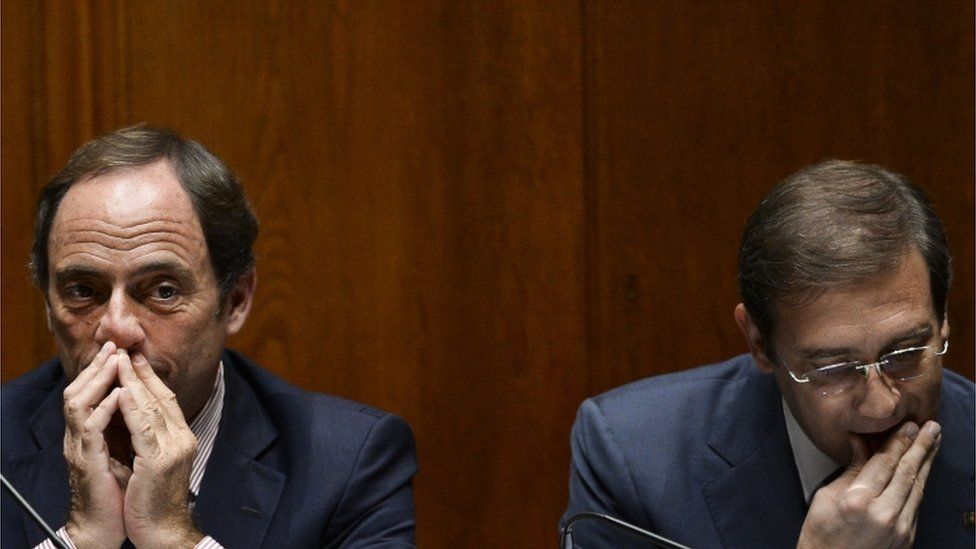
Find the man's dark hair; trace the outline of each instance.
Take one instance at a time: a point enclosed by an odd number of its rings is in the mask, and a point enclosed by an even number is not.
[[[827,160],[797,172],[779,183],[762,201],[747,222],[740,249],[738,278],[744,305],[769,346],[776,323],[776,303],[798,305],[834,285],[863,281],[896,268],[909,251],[918,250],[924,258],[927,267],[933,307],[940,322],[944,319],[948,289],[951,283],[951,259],[943,226],[923,191],[903,176],[878,166],[847,161]]]
[[[100,137],[80,147],[71,157],[66,165],[43,189],[37,204],[31,263],[35,283],[46,292],[49,278],[48,241],[53,221],[61,201],[71,186],[80,180],[127,168],[144,166],[161,159],[167,160],[192,203],[202,228],[210,259],[223,297],[254,264],[253,244],[258,232],[257,220],[236,177],[218,158],[199,143],[182,137],[173,131],[144,124],[125,128]]]

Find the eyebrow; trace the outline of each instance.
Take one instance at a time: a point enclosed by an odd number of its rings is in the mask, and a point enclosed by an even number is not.
[[[164,272],[173,273],[175,277],[184,280],[191,280],[194,276],[187,267],[179,263],[171,261],[157,261],[141,266],[132,273],[135,277],[157,272]]]
[[[912,328],[888,341],[882,348],[882,354],[889,352],[899,345],[908,341],[918,339],[930,337],[933,331],[933,326],[929,323]],[[841,348],[831,348],[804,350],[799,353],[802,358],[806,360],[813,360],[837,357],[844,355],[853,355],[859,353],[858,349],[850,347],[843,347]]]
[[[81,278],[93,278],[101,276],[103,273],[96,269],[89,267],[77,265],[70,265],[64,268],[58,269],[54,274],[54,280],[56,285],[61,285],[71,280],[75,280]]]
[[[139,267],[131,274],[137,277],[152,273],[161,272],[172,273],[174,276],[182,281],[192,280],[193,276],[191,271],[183,265],[179,263],[171,261],[155,261]],[[90,267],[81,265],[70,265],[56,271],[54,275],[55,283],[60,285],[72,280],[76,280],[82,278],[95,278],[104,276],[104,272],[100,270]]]

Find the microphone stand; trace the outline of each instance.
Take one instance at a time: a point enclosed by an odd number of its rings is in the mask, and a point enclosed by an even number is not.
[[[0,481],[2,485],[14,498],[18,503],[44,531],[52,542],[60,549],[70,549],[68,545],[62,540],[40,516],[33,508],[9,482],[1,473],[0,476]]]
[[[657,547],[668,549],[691,549],[665,537],[653,533],[621,520],[605,514],[593,512],[582,512],[571,517],[561,529],[560,549],[573,549],[574,545],[572,535],[573,528],[577,522],[589,519],[594,519],[598,522],[606,523],[617,529],[642,538]]]

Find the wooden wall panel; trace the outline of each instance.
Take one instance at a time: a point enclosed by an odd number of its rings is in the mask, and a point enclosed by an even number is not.
[[[253,317],[231,344],[299,385],[368,402],[403,415],[415,429],[422,467],[416,483],[420,542],[423,547],[544,547],[555,542],[556,522],[565,505],[569,427],[583,397],[636,378],[724,358],[744,348],[730,315],[736,300],[735,257],[744,218],[774,181],[823,156],[863,158],[902,170],[932,191],[956,253],[957,283],[952,296],[953,368],[973,376],[973,7],[966,3],[870,2],[783,6],[764,3],[606,2],[190,2],[65,1],[41,3],[13,0],[2,3],[2,234],[2,379],[10,380],[52,353],[39,294],[30,288],[26,264],[35,192],[76,146],[101,132],[143,120],[173,127],[209,146],[242,176],[263,225],[258,244],[259,285]]]
[[[576,407],[585,395],[580,39],[578,12],[561,3],[340,3],[136,2],[107,5],[92,33],[114,24],[116,33],[103,39],[119,46],[118,54],[103,60],[117,84],[109,110],[97,111],[94,100],[79,103],[80,117],[120,125],[146,120],[176,128],[208,145],[242,176],[263,225],[258,244],[258,294],[250,321],[233,345],[297,384],[378,405],[404,416],[413,426],[420,450],[421,472],[416,483],[420,542],[424,546],[543,546],[553,542],[555,525],[565,505],[569,430]],[[83,87],[81,97],[98,97],[91,74],[69,77]],[[47,135],[72,148],[89,136],[73,139],[48,130]],[[60,103],[70,88],[44,93],[46,102]],[[47,27],[67,24],[42,17]],[[92,36],[76,39],[81,50]]]
[[[0,125],[2,152],[0,163],[0,180],[3,186],[0,201],[0,224],[2,259],[0,266],[2,297],[0,304],[0,358],[4,380],[29,369],[44,352],[37,348],[44,339],[38,331],[43,325],[43,302],[31,283],[27,266],[30,250],[30,235],[38,177],[31,152],[37,137],[32,114],[37,94],[32,92],[33,57],[24,54],[32,50],[31,22],[39,18],[31,12],[37,8],[26,3],[0,3],[0,17],[3,27],[0,37],[0,91],[2,98]]]
[[[971,3],[877,2],[760,3],[596,2],[585,4],[588,208],[591,313],[590,389],[593,394],[632,379],[716,361],[747,350],[731,315],[738,298],[736,271],[738,243],[745,220],[765,192],[792,171],[824,158],[864,159],[901,171],[929,190],[948,227],[957,275],[950,306],[954,348],[948,365],[967,376],[973,376],[973,20]]]

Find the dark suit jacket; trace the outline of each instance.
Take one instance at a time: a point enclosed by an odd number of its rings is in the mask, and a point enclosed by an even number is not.
[[[607,513],[695,548],[724,547],[795,547],[807,509],[785,425],[779,391],[772,376],[760,372],[747,354],[724,363],[638,381],[583,402],[573,429],[569,507],[563,520],[584,510]],[[938,420],[943,428],[942,446],[934,461],[919,514],[916,547],[973,547],[973,527],[964,527],[964,514],[974,509],[974,385],[946,369],[943,380]]]
[[[412,547],[415,527],[411,481],[417,469],[413,438],[408,426],[399,418],[364,405],[326,395],[306,392],[285,382],[229,350],[223,356],[226,387],[224,407],[219,429],[193,514],[201,530],[227,547]],[[66,383],[59,361],[52,361],[3,386],[0,396],[2,426],[2,473],[56,530],[66,522],[69,500],[66,464],[63,455],[64,422],[61,396]],[[7,549],[32,546],[45,538],[43,534],[4,492],[2,503],[2,546]]]

